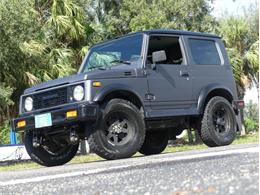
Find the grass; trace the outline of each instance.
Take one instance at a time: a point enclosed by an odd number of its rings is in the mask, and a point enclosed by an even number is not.
[[[29,160],[30,161],[22,162],[18,162],[13,164],[9,164],[0,166],[0,172],[3,171],[8,171],[17,170],[24,169],[22,170],[29,169],[38,168],[42,167],[42,166]],[[104,160],[104,159],[94,154],[90,154],[88,155],[79,155],[74,157],[68,164],[74,164],[90,162]]]
[[[179,152],[182,151],[193,150],[209,148],[206,145],[202,144],[190,144],[186,143],[188,144],[182,144],[175,146],[169,146],[165,149],[163,153]],[[254,143],[258,143],[258,134],[255,134],[253,135],[237,136],[236,140],[232,143],[232,145],[237,144],[245,144]]]
[[[24,162],[18,162],[13,164],[5,165],[1,165],[0,168],[0,172],[3,171],[8,171],[19,170],[32,169],[41,167],[41,166],[31,161],[28,161]]]
[[[22,170],[38,168],[43,167],[33,162],[29,161],[27,162],[18,162],[14,164],[12,164],[0,166],[0,171],[6,171],[19,170],[24,169]],[[170,153],[183,151],[192,150],[202,149],[207,148],[207,146],[203,144],[176,144],[178,145],[169,146],[165,149],[163,153]],[[73,158],[68,164],[74,164],[98,161],[105,160],[100,157],[94,154],[90,154],[88,155],[79,155]],[[256,135],[252,135],[238,136],[236,139],[232,144],[239,144],[254,143],[258,143],[258,134],[254,134]],[[134,156],[139,156],[142,154],[138,153]]]
[[[253,135],[250,135],[238,136],[234,142],[232,143],[234,144],[238,144],[253,143],[258,143],[259,138],[259,134],[257,133]]]

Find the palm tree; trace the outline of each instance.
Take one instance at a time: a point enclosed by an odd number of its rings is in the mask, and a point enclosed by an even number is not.
[[[88,6],[86,7],[88,16],[89,16],[94,23],[101,24],[105,22],[105,16],[110,13],[111,14],[115,15],[119,14],[120,4],[121,6],[122,1],[120,0],[90,0]]]
[[[48,28],[53,29],[53,30],[58,37],[66,39],[70,41],[77,40],[84,38],[85,34],[84,24],[85,16],[84,10],[72,0],[53,0],[50,10],[51,12],[50,16],[47,21],[47,24]]]
[[[82,59],[80,53],[82,51],[86,52],[85,46],[88,45],[88,35],[89,25],[83,7],[78,0],[55,0],[43,1],[45,0],[33,1],[27,0],[13,1],[3,0],[0,4],[0,17],[1,21],[0,28],[0,81],[0,115],[6,118],[7,109],[11,108],[11,116],[17,114],[17,104],[20,96],[24,89],[40,82],[71,74],[75,70]],[[19,9],[23,6],[23,10]]]
[[[229,55],[231,64],[232,64],[233,72],[236,82],[238,91],[238,95],[240,99],[244,99],[245,91],[246,89],[252,86],[252,83],[255,83],[257,87],[259,82],[258,77],[259,73],[258,68],[259,68],[259,64],[258,41],[252,44],[252,40],[250,36],[250,29],[249,25],[245,19],[246,18],[239,17],[235,18],[232,16],[221,20],[217,29],[218,33],[222,36]],[[243,126],[241,134],[245,134],[245,130]],[[242,111],[241,116],[243,122],[243,113]]]
[[[233,70],[234,75],[237,85],[239,97],[242,99],[244,98],[246,88],[250,86],[253,81],[251,75],[250,77],[249,72],[253,72],[245,59],[246,58],[251,57],[247,54],[250,48],[250,38],[248,37],[249,31],[249,26],[245,19],[241,17],[236,18],[232,16],[221,20],[217,29],[218,33],[222,36],[229,55]]]
[[[87,39],[89,34],[93,33],[87,19],[83,7],[85,7],[77,2],[79,1],[67,0],[53,0],[48,3],[39,3],[35,10],[40,10],[40,14],[41,16],[39,19],[43,25],[41,30],[43,35],[40,39],[32,40],[23,44],[23,50],[26,54],[37,58],[38,68],[40,63],[43,69],[37,71],[36,75],[31,73],[31,79],[34,75],[42,81],[64,76],[73,73],[82,59],[82,51],[86,51]],[[49,13],[47,14],[41,14],[42,13]]]
[[[249,49],[245,54],[244,58],[245,72],[251,80],[252,80],[256,87],[258,92],[258,97],[259,95],[259,59],[259,41],[256,41],[255,43],[251,45]]]

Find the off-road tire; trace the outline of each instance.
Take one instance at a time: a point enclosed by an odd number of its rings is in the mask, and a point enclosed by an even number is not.
[[[135,154],[139,150],[143,143],[145,138],[145,128],[143,114],[135,105],[128,101],[121,99],[113,99],[103,106],[102,115],[100,122],[100,127],[89,136],[88,141],[91,150],[101,157],[108,160],[120,159],[124,158],[128,158]],[[119,145],[111,144],[104,132],[108,129],[105,124],[109,118],[109,117],[114,115],[118,115],[122,116],[126,118],[130,121],[129,124],[133,127],[130,133],[132,136],[130,140],[126,141],[126,143]]]
[[[201,124],[201,128],[200,133],[203,143],[210,147],[221,146],[228,145],[232,143],[235,138],[236,134],[236,123],[235,114],[233,109],[229,101],[224,98],[219,96],[216,96],[211,99],[210,99],[205,108]],[[229,124],[228,126],[227,124],[227,131],[223,135],[218,132],[217,131],[217,126],[214,122],[214,113],[220,106],[222,106],[221,108],[225,110],[226,116],[225,114],[226,119]]]
[[[70,144],[68,146],[61,154],[55,155],[48,152],[41,146],[37,147],[33,147],[33,141],[32,143],[33,137],[33,132],[31,131],[27,131],[24,136],[25,146],[27,152],[33,161],[43,166],[51,167],[52,166],[57,166],[62,165],[70,161],[76,154],[77,153],[79,144],[74,144],[76,145]]]
[[[168,132],[166,131],[162,131],[158,130],[156,131],[151,131],[146,133],[146,135],[145,140],[140,150],[138,151],[142,154],[147,155],[159,154],[164,151],[168,144],[168,138],[169,140]]]

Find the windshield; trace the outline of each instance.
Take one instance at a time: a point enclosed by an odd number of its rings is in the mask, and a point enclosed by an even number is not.
[[[127,37],[120,38],[92,48],[87,58],[83,68],[82,72],[86,72],[90,71],[94,69],[100,69],[104,70],[113,66],[115,66],[121,64],[131,65],[132,64],[140,61],[141,59],[141,55],[142,45],[143,35],[141,34],[137,34],[139,35],[135,35]]]

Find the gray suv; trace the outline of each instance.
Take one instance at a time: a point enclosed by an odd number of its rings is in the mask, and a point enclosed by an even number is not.
[[[52,166],[61,165],[71,160],[77,152],[80,140],[88,139],[91,150],[105,159],[118,159],[131,157],[138,151],[144,155],[159,154],[165,149],[169,140],[175,139],[184,129],[197,129],[203,142],[209,147],[229,145],[234,139],[241,126],[239,114],[245,103],[238,99],[231,66],[221,38],[211,34],[184,31],[168,30],[151,30],[130,34],[105,42],[93,46],[89,51],[76,75],[49,81],[25,90],[20,99],[20,108],[19,117],[12,121],[13,128],[17,131],[24,131],[26,149],[32,160],[44,166]]]

